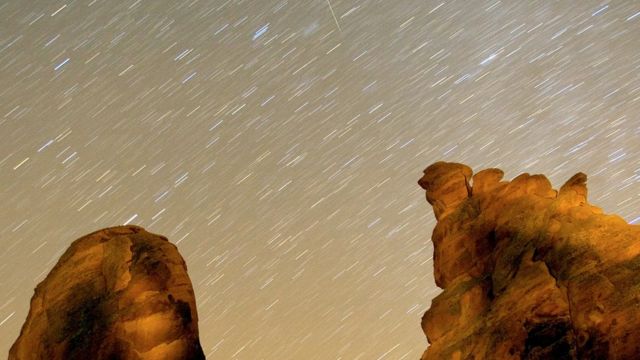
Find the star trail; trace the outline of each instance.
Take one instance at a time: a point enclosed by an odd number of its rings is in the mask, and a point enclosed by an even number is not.
[[[112,0],[40,1],[6,0],[0,2],[0,336],[0,354],[7,354],[26,317],[33,292],[72,241],[99,228],[134,223],[169,238],[185,257],[196,294],[201,342],[208,359],[418,359],[428,343],[420,327],[421,316],[439,292],[433,281],[430,236],[435,220],[417,182],[426,166],[438,160],[463,162],[475,169],[501,167],[509,179],[522,172],[546,174],[557,188],[577,171],[588,173],[591,203],[638,223],[640,205],[640,3],[634,1],[532,1],[236,0],[218,1]]]

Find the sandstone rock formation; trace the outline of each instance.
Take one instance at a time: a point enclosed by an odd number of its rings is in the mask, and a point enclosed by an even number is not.
[[[46,278],[36,287],[27,319],[9,354],[9,360],[44,359],[48,360],[91,359],[194,359],[205,359],[198,339],[197,314],[193,290],[184,261],[173,244],[164,237],[150,233],[138,226],[121,226],[100,230],[74,241]]]
[[[603,214],[601,210],[587,202],[586,174],[577,173],[556,192],[545,176],[523,174],[510,181],[502,181],[503,173],[500,169],[487,169],[473,175],[470,168],[462,164],[439,162],[428,167],[419,181],[438,221],[433,233],[435,282],[445,290],[435,298],[422,320],[422,327],[430,344],[421,359],[640,359],[640,226],[627,224],[620,216]]]

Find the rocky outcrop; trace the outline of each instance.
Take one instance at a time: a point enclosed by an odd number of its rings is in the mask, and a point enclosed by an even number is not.
[[[462,164],[439,162],[428,167],[419,181],[438,221],[432,235],[435,282],[444,291],[435,298],[422,320],[422,327],[430,344],[421,359],[638,359],[640,352],[640,226],[627,224],[620,216],[603,214],[601,210],[587,202],[586,174],[577,173],[556,192],[544,175],[523,174],[510,181],[502,181],[503,172],[498,169],[483,170],[474,175],[469,167]]]
[[[74,241],[48,275],[36,288],[27,319],[9,354],[9,360],[44,359],[48,360],[89,359],[204,359],[198,336],[197,317],[194,294],[185,263],[175,247],[164,237],[150,233],[138,226],[121,226],[100,230]]]

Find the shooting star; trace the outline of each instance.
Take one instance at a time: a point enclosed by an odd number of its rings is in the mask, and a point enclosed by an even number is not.
[[[342,34],[342,31],[337,18],[334,11],[332,6],[330,0],[327,0],[328,5],[334,20],[337,27],[340,33]]]

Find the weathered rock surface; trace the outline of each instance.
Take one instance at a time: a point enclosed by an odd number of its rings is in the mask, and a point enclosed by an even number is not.
[[[470,168],[461,164],[438,162],[428,167],[418,183],[425,189],[428,202],[432,205],[438,222],[433,232],[435,281],[444,291],[435,298],[422,320],[422,327],[430,344],[421,359],[640,359],[640,226],[627,224],[620,216],[603,214],[601,210],[587,202],[586,174],[577,173],[556,192],[545,176],[523,174],[510,181],[502,181],[503,173],[500,169],[487,169],[473,175]]]
[[[164,237],[150,233],[138,226],[121,226],[100,230],[74,241],[46,278],[36,287],[27,319],[9,354],[9,360],[42,359],[50,360],[67,359],[205,359],[198,337],[197,316],[194,294],[185,263],[175,247]]]

